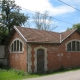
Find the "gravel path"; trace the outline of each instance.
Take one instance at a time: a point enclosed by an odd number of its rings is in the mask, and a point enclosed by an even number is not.
[[[23,79],[24,80],[80,80],[80,70],[77,70],[75,71],[63,72],[64,73],[55,74],[47,76],[46,76],[35,78]]]

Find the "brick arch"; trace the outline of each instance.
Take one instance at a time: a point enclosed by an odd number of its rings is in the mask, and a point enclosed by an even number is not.
[[[40,47],[36,47],[34,50],[35,52],[34,57],[35,59],[34,64],[35,66],[34,73],[37,73],[37,50],[39,49],[43,49],[44,51],[44,71],[47,71],[48,70],[47,65],[48,62],[47,57],[47,48],[46,48],[42,46],[38,46]]]

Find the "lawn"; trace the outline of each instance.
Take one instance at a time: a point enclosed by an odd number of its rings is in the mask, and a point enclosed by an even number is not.
[[[0,69],[0,80],[21,80],[25,78],[29,78],[39,76],[39,75],[34,74],[34,75],[26,73],[23,71],[19,71],[12,69],[7,69],[9,70],[4,69]]]
[[[0,69],[0,80],[21,80],[27,78],[38,77],[48,75],[49,75],[53,74],[51,75],[55,74],[59,73],[59,74],[67,71],[76,70],[80,69],[80,68],[76,68],[74,69],[66,70],[56,71],[45,74],[29,74],[26,72],[20,70],[19,72],[19,70],[11,69],[5,70],[7,69]]]

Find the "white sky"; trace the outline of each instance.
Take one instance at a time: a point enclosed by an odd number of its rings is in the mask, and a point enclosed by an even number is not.
[[[55,7],[53,6],[54,4],[53,5],[48,1],[50,0],[14,0],[16,1],[16,5],[17,4],[23,8],[33,11],[38,11],[42,13],[46,11],[47,11],[53,15],[58,15],[65,14],[70,12],[74,12],[75,10],[74,9],[69,7],[70,6],[62,5],[64,6],[59,6]],[[72,1],[73,0],[71,0],[71,1]]]
[[[60,31],[61,29],[61,31],[65,30],[69,27],[72,27],[72,25],[65,23],[66,22],[70,22],[68,23],[75,24],[80,23],[80,12],[79,11],[64,4],[57,0],[15,0],[16,4],[20,6],[24,9],[24,13],[25,13],[25,9],[37,12],[38,11],[41,13],[45,13],[43,12],[48,11],[50,16],[55,17],[60,20],[65,21],[65,22],[61,22],[57,20],[54,19],[53,22],[55,25],[56,23],[58,27],[54,30],[56,31]],[[70,5],[75,7],[76,8],[80,10],[80,0],[60,0]],[[31,11],[30,13],[32,14]]]

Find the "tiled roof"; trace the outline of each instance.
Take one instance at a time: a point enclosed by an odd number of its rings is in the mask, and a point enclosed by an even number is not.
[[[77,30],[78,29],[71,29],[73,30],[69,30],[61,33],[61,41],[65,40],[65,39]]]
[[[19,33],[21,33],[23,35],[27,42],[40,42],[47,43],[45,42],[50,43],[60,43],[60,38],[61,40],[61,41],[65,39],[65,37],[66,39],[68,35],[74,32],[74,30],[68,31],[61,33],[61,39],[60,37],[60,33],[49,31],[44,30],[40,30],[36,29],[28,28],[17,26],[16,29],[18,29]]]

